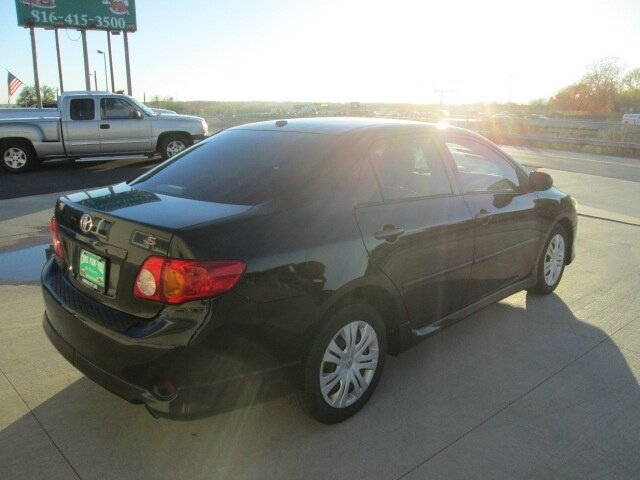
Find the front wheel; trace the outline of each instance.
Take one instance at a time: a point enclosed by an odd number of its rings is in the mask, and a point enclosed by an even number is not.
[[[567,253],[567,237],[565,229],[558,223],[550,233],[541,256],[538,262],[537,283],[531,290],[536,293],[543,294],[548,294],[554,291],[558,285],[562,277],[564,271]]]
[[[1,167],[8,172],[13,173],[18,173],[30,170],[37,165],[37,157],[31,145],[26,142],[22,142],[18,141],[12,142],[11,141],[2,143],[0,162]]]
[[[164,161],[165,160],[174,156],[183,151],[189,147],[193,144],[191,138],[185,135],[166,135],[162,140],[159,146],[159,151]]]
[[[386,351],[386,335],[383,320],[375,309],[367,304],[358,302],[344,306],[334,313],[320,329],[311,343],[303,367],[303,401],[306,408],[313,417],[324,423],[337,423],[349,418],[360,410],[373,394],[382,373]]]

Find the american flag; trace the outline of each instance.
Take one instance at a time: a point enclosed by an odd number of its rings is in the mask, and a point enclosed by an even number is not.
[[[8,94],[9,100],[13,94],[23,85],[23,82],[15,76],[10,72],[8,72]]]

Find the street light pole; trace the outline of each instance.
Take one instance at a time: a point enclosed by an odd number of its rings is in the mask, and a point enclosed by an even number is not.
[[[107,80],[107,76],[106,57],[105,52],[101,50],[97,50],[97,53],[102,55],[103,56],[104,64],[105,84],[105,90],[107,91],[109,90]]]

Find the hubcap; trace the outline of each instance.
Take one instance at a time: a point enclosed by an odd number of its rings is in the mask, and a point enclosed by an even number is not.
[[[371,382],[377,369],[379,354],[378,336],[372,326],[363,321],[354,321],[343,327],[331,340],[324,354],[320,367],[319,377],[322,394],[326,402],[331,406],[337,408],[344,408],[350,406],[362,396]]]
[[[181,152],[186,149],[186,145],[182,141],[178,140],[173,140],[167,144],[166,148],[166,152],[168,157],[171,157]]]
[[[546,251],[544,261],[544,278],[547,285],[551,287],[555,285],[559,279],[564,265],[565,246],[564,237],[560,234],[555,234],[551,240]]]
[[[4,163],[9,167],[14,169],[18,169],[22,168],[26,165],[27,161],[27,156],[24,150],[16,147],[9,147],[5,152],[3,158]]]

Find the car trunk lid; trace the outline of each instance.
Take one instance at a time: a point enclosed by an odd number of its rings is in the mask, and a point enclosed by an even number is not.
[[[123,183],[110,187],[68,195],[57,200],[55,212],[65,253],[65,270],[70,282],[85,294],[101,303],[123,312],[143,318],[154,318],[164,305],[135,297],[133,293],[135,280],[140,267],[150,255],[167,256],[174,231],[184,227],[240,214],[252,208],[247,206],[227,205],[185,199],[138,190]]]

